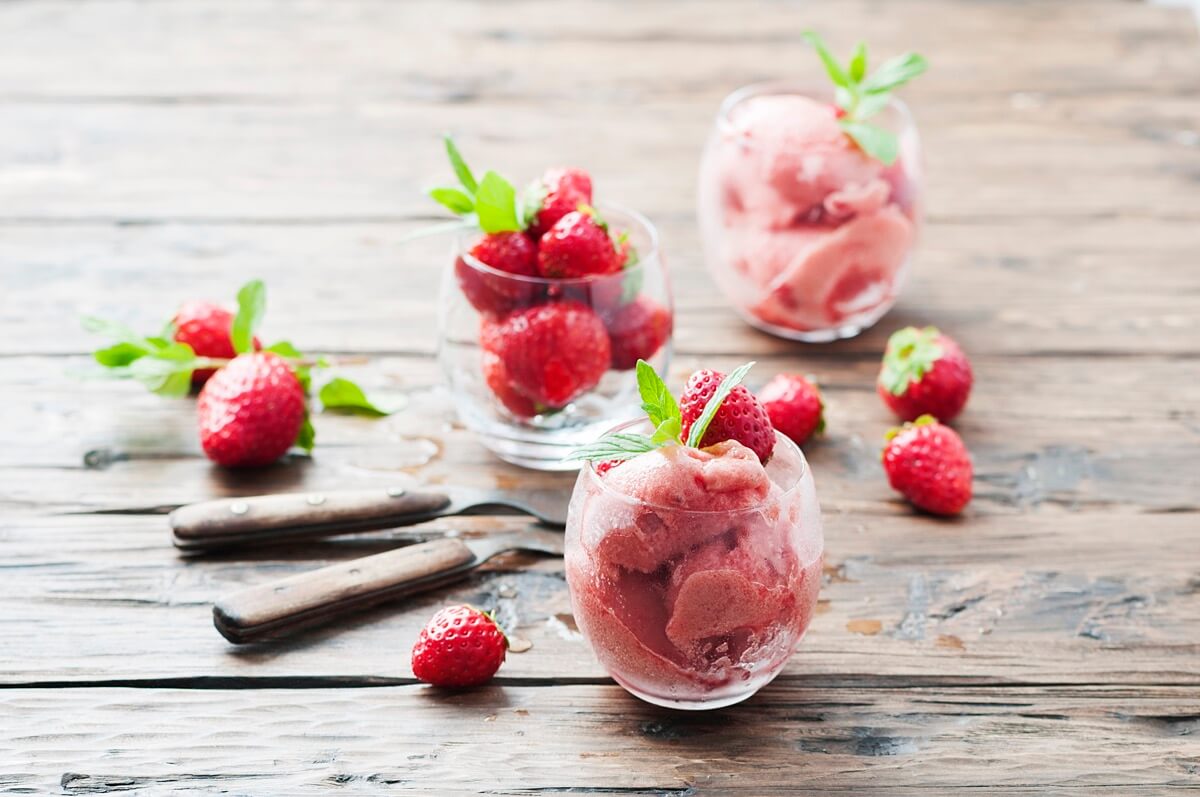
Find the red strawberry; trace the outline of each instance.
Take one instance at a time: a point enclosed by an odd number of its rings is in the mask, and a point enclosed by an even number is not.
[[[968,399],[973,380],[971,364],[956,342],[933,327],[920,328],[906,327],[894,333],[889,340],[877,382],[877,391],[884,401],[900,419],[911,421],[921,415],[929,414],[943,422],[949,422],[960,413]]]
[[[649,297],[642,296],[619,307],[606,321],[611,343],[611,366],[617,370],[628,370],[634,368],[639,359],[648,360],[661,349],[671,335],[673,318],[669,310]]]
[[[537,258],[538,271],[545,278],[577,278],[615,273],[622,269],[622,261],[613,242],[604,226],[588,213],[576,211],[564,215],[540,240]]]
[[[306,405],[304,391],[288,362],[273,353],[240,354],[207,382],[200,394],[197,405],[201,444],[206,455],[217,464],[230,467],[265,465],[278,459],[295,443],[306,415]]]
[[[959,513],[971,499],[973,471],[970,455],[960,437],[950,428],[925,415],[901,428],[890,430],[883,451],[883,465],[891,486],[905,496],[914,506],[934,514],[951,515]]]
[[[544,175],[541,182],[546,191],[541,207],[529,229],[529,233],[536,239],[540,238],[564,216],[578,209],[580,205],[590,205],[592,200],[592,184],[590,176],[584,170],[576,168],[549,169]]]
[[[530,418],[537,415],[539,411],[535,402],[518,392],[511,382],[503,362],[496,353],[485,350],[482,355],[483,359],[482,367],[485,383],[502,405],[511,413],[520,418]]]
[[[459,688],[479,685],[491,679],[504,661],[508,645],[506,636],[490,614],[466,605],[458,605],[445,608],[436,613],[422,630],[412,650],[412,670],[417,679],[436,686]]]
[[[174,340],[189,345],[197,356],[225,359],[230,359],[237,356],[229,335],[235,315],[214,303],[194,301],[183,304],[171,321],[175,328]],[[213,374],[216,369],[199,369],[193,372],[192,381],[194,387],[201,387]],[[257,337],[253,339],[254,350],[261,350],[261,344]]]
[[[540,290],[536,283],[508,277],[479,267],[463,258],[459,258],[455,265],[456,278],[464,295],[475,308],[483,313],[502,314],[535,301]],[[469,252],[475,260],[494,270],[519,277],[538,277],[536,262],[537,245],[522,232],[503,232],[485,235]]]
[[[597,384],[609,367],[611,348],[607,333],[598,315],[586,306],[575,302],[563,302],[537,306],[514,312],[497,322],[485,322],[481,344],[499,356],[513,389],[537,403],[552,408],[561,407]]]
[[[764,464],[770,459],[775,443],[775,433],[766,409],[744,385],[738,385],[727,396],[712,420],[699,444],[701,448],[726,440],[736,440],[754,451]],[[693,373],[686,383],[679,402],[682,418],[682,433],[685,441],[692,426],[701,415],[709,399],[715,394],[725,375],[707,368]]]
[[[802,444],[815,432],[822,432],[825,426],[823,414],[824,405],[818,387],[803,376],[796,374],[779,374],[764,387],[758,395],[768,414],[774,428],[798,444]]]

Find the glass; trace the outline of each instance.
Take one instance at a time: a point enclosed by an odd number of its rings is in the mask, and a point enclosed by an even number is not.
[[[507,462],[540,470],[575,470],[579,464],[563,460],[575,448],[591,442],[616,423],[640,414],[634,364],[640,355],[662,374],[669,364],[673,310],[668,277],[659,252],[657,231],[644,216],[617,206],[601,204],[596,209],[615,235],[624,234],[637,257],[636,263],[615,274],[598,277],[564,279],[518,276],[491,268],[468,254],[482,233],[462,234],[456,241],[442,284],[439,319],[439,357],[458,416],[485,446]],[[568,323],[578,334],[562,334],[563,341],[579,340],[579,327],[590,329],[601,323],[604,331],[597,333],[613,353],[607,366],[580,379],[578,354],[555,347],[537,360],[518,351],[510,356],[525,356],[525,380],[508,373],[489,341],[495,341],[497,325],[547,304],[570,304],[573,310]],[[556,378],[565,369],[572,389],[557,394],[553,406],[533,400],[521,386],[532,380]],[[645,315],[629,314],[634,302],[666,311],[655,335],[629,325],[645,323]]]
[[[869,121],[897,135],[900,155],[890,167],[867,155],[839,128],[831,92],[778,84],[757,84],[740,89],[724,99],[702,159],[699,180],[698,216],[706,260],[716,282],[740,315],[753,326],[780,337],[809,342],[822,342],[854,336],[873,325],[893,306],[907,278],[910,258],[921,222],[922,180],[918,131],[906,106],[895,98]]]
[[[609,482],[622,465],[601,478],[589,462],[580,472],[569,507],[565,546],[565,568],[576,623],[609,675],[634,696],[656,705],[684,709],[711,709],[730,705],[748,698],[779,674],[809,625],[815,609],[822,574],[823,532],[813,479],[799,447],[778,433],[775,452],[766,469],[772,486],[765,499],[728,511],[694,511],[689,508],[648,503],[612,487]],[[650,431],[646,420],[620,426],[616,431]]]

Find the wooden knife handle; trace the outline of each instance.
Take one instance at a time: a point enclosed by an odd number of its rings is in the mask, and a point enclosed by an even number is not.
[[[475,554],[459,539],[443,538],[329,566],[325,568],[242,590],[217,601],[213,610],[215,627],[224,637],[234,643],[246,643],[319,624],[382,602],[418,592],[462,578],[478,564]]]
[[[200,549],[249,545],[283,539],[309,538],[417,523],[437,517],[451,504],[450,496],[430,491],[410,491],[395,488],[270,495],[216,500],[182,506],[168,516],[175,544],[184,549]]]

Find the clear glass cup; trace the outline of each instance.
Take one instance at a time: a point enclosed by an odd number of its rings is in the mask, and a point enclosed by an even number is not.
[[[637,256],[636,263],[613,275],[575,279],[553,279],[512,275],[489,267],[468,254],[482,234],[476,231],[458,236],[443,280],[440,299],[438,356],[458,415],[483,445],[508,462],[538,470],[574,470],[579,463],[563,461],[568,452],[595,439],[614,424],[640,414],[634,364],[640,355],[662,373],[669,365],[673,308],[668,276],[660,255],[657,231],[644,216],[618,206],[600,204],[596,209],[615,235],[624,234]],[[613,356],[593,384],[590,375],[574,392],[558,395],[552,405],[532,399],[522,385],[529,386],[535,367],[576,373],[581,357],[557,347],[535,362],[515,345],[504,357],[521,358],[522,368],[516,376],[509,374],[491,342],[498,338],[488,331],[546,304],[568,304],[574,309],[570,324],[588,328],[602,323]],[[663,335],[648,336],[633,326],[645,322],[645,313],[631,313],[631,303],[666,309],[666,331],[662,345],[647,351]]]
[[[771,484],[769,492],[723,512],[650,503],[612,486],[614,470],[601,477],[590,462],[581,469],[569,507],[565,545],[566,574],[576,623],[605,669],[621,686],[640,699],[660,706],[694,710],[719,708],[745,700],[772,680],[782,669],[807,629],[814,612],[822,576],[823,530],[813,479],[799,447],[779,434],[774,453],[766,468]],[[646,421],[621,425],[616,431],[650,431]],[[679,495],[672,484],[665,494]]]
[[[853,337],[877,322],[893,305],[905,283],[922,215],[922,172],[918,131],[906,106],[896,98],[868,121],[897,135],[900,155],[890,167],[864,153],[838,126],[832,91],[772,83],[751,85],[730,94],[722,104],[702,158],[699,180],[698,215],[706,261],[714,279],[739,314],[751,325],[777,336],[811,343]]]

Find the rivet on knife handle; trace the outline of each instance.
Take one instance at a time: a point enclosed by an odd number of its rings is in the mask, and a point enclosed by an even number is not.
[[[398,488],[392,488],[271,495],[209,501],[180,507],[171,513],[169,520],[176,544],[183,548],[204,548],[248,545],[281,539],[297,539],[412,524],[438,517],[452,502],[448,495],[431,491],[408,491]]]
[[[325,622],[350,611],[359,610],[393,598],[430,588],[463,577],[477,564],[476,556],[460,539],[443,538],[341,563],[243,590],[220,600],[214,606],[214,625],[231,642],[244,643]]]

